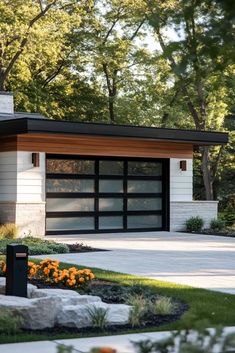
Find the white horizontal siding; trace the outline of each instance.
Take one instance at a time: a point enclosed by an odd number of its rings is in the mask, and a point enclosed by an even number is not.
[[[17,152],[11,151],[13,152],[1,152],[0,155],[0,201],[16,201],[17,185],[17,174],[16,170],[17,158]]]
[[[180,168],[180,160],[183,160],[181,159],[175,158],[171,158],[170,161],[170,200],[173,201],[192,201],[193,195],[193,170],[192,159],[186,159],[187,163],[187,170],[183,172]]]
[[[18,151],[17,154],[17,202],[41,202],[45,201],[45,153],[40,153],[40,167],[34,167],[32,163],[32,152],[26,152]]]

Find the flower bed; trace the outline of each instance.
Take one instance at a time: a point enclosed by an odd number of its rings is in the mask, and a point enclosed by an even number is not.
[[[59,269],[60,262],[49,259],[44,259],[39,264],[29,261],[28,264],[28,276],[29,280],[38,280],[45,283],[49,283],[54,285],[67,287],[71,289],[75,289],[86,286],[95,277],[90,269],[82,269],[80,270],[75,267],[72,267],[68,269]],[[4,276],[6,272],[6,264],[4,261],[0,261],[0,276]]]

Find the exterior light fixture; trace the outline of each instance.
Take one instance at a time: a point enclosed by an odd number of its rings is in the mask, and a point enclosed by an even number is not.
[[[187,161],[185,160],[181,160],[180,163],[180,169],[183,171],[187,171]]]
[[[32,153],[32,163],[34,167],[39,167],[40,165],[40,154],[38,153]]]

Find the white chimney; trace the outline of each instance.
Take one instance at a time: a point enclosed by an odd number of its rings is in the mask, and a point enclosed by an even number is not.
[[[13,93],[9,92],[6,92],[0,91],[0,115],[14,115],[14,104]]]

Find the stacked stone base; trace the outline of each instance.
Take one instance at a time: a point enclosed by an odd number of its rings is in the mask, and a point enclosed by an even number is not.
[[[201,217],[204,221],[204,228],[210,228],[210,222],[213,218],[217,218],[218,208],[218,201],[172,201],[170,204],[170,231],[185,231],[186,227],[185,223],[187,219],[197,216]]]
[[[30,203],[8,202],[0,202],[0,224],[9,223],[13,223],[17,225],[19,229],[19,236],[33,235],[34,236],[45,236],[45,202],[35,203]]]

